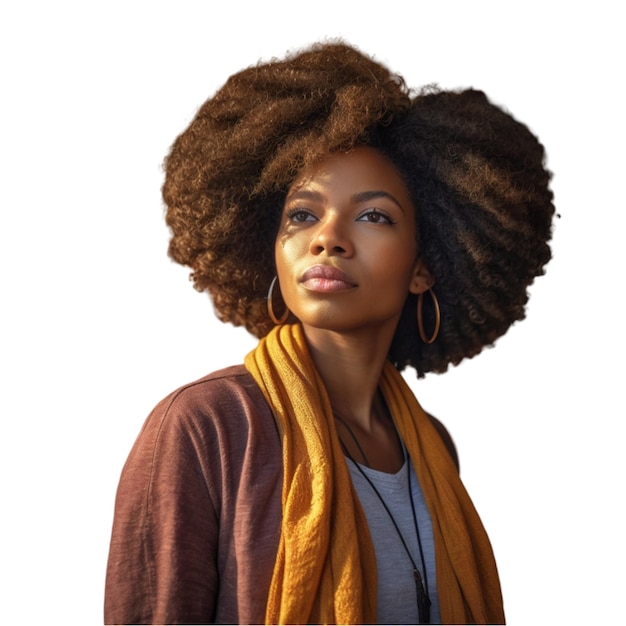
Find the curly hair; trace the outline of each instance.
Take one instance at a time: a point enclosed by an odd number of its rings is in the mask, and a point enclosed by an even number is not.
[[[253,66],[230,77],[224,86],[202,106],[187,129],[176,139],[165,162],[164,197],[167,223],[172,233],[168,254],[176,261],[191,268],[195,288],[210,293],[218,317],[262,337],[273,327],[266,306],[267,289],[275,273],[274,242],[287,190],[299,170],[324,155],[362,145],[374,147],[389,157],[404,178],[417,211],[418,250],[433,276],[441,313],[441,330],[434,344],[426,344],[419,340],[415,314],[417,296],[409,295],[388,356],[400,370],[411,364],[421,378],[427,371],[442,372],[452,365],[479,353],[525,316],[527,289],[551,257],[550,241],[554,209],[543,147],[526,126],[492,103],[477,90],[443,91],[430,86],[414,94],[401,78],[355,48],[339,42],[317,45],[283,59]],[[426,296],[424,309],[426,324],[434,324],[434,309]]]

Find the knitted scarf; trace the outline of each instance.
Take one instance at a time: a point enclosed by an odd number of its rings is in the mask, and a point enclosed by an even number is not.
[[[366,519],[355,492],[335,428],[332,410],[326,391],[311,359],[301,325],[276,326],[245,359],[245,365],[261,389],[274,413],[281,431],[284,467],[281,536],[266,609],[266,624],[360,624],[376,622],[376,559]],[[442,620],[444,624],[504,624],[504,616],[498,575],[489,539],[443,442],[401,375],[391,363],[386,363],[380,381],[380,387],[418,476],[432,520],[435,545],[438,593]]]

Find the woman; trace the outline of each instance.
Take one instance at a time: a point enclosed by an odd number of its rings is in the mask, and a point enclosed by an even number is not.
[[[210,292],[219,319],[244,326],[261,340],[244,363],[210,375],[170,394],[150,414],[123,470],[118,494],[107,576],[105,618],[108,623],[504,623],[498,574],[488,538],[459,477],[456,451],[443,425],[422,410],[398,372],[410,364],[420,377],[476,355],[524,315],[528,287],[548,262],[553,206],[543,148],[529,130],[476,91],[447,92],[431,89],[412,96],[400,78],[348,45],[322,44],[283,60],[255,66],[234,75],[202,108],[168,154],[163,192],[171,235],[170,256],[192,268],[195,287]]]

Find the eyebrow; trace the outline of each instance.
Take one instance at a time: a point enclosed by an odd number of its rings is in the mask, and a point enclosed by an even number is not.
[[[373,190],[371,191],[366,191],[355,194],[351,197],[351,200],[356,203],[360,203],[369,201],[373,199],[386,198],[394,202],[404,213],[404,209],[399,201],[391,194],[385,191],[381,190]]]
[[[319,202],[323,202],[323,195],[319,192],[308,190],[297,190],[287,196],[286,200],[293,200],[302,199],[314,201]]]
[[[368,191],[365,191],[354,194],[350,198],[353,203],[360,203],[367,202],[374,199],[383,198],[389,199],[393,202],[404,212],[404,209],[399,201],[391,194],[382,190],[372,190]],[[324,196],[320,192],[309,190],[298,190],[287,196],[287,200],[295,200],[302,199],[319,202],[323,202]]]

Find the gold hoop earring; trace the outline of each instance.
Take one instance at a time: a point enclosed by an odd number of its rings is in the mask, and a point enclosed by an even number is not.
[[[439,334],[441,320],[440,311],[438,300],[432,288],[426,290],[430,293],[435,312],[435,327],[433,333],[430,338],[427,338],[425,334],[423,322],[423,297],[425,292],[419,292],[417,306],[417,318],[419,335],[423,342],[427,344],[433,344]]]
[[[267,308],[269,316],[276,325],[280,325],[286,321],[289,315],[289,310],[286,306],[283,315],[279,319],[275,314],[273,304],[273,291],[275,286],[277,282],[277,275],[272,280],[268,291],[267,300]]]

